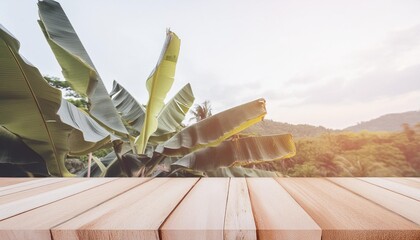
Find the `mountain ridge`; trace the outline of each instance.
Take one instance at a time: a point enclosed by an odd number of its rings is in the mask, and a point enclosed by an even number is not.
[[[355,125],[340,129],[331,129],[321,126],[316,126],[308,124],[293,124],[275,121],[271,119],[267,119],[258,123],[243,131],[243,133],[248,134],[268,135],[275,134],[291,133],[295,138],[310,137],[315,137],[327,133],[333,133],[346,131],[355,132],[365,131],[380,132],[396,132],[404,130],[402,126],[405,122],[412,127],[420,122],[420,111],[408,111],[406,112],[385,114],[373,119],[367,121],[363,121]]]

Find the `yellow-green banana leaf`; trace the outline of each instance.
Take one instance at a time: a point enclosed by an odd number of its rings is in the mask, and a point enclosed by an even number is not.
[[[207,171],[216,169],[220,167],[238,166],[245,165],[252,163],[256,163],[279,160],[281,159],[293,157],[296,153],[296,149],[291,134],[284,134],[282,135],[277,135],[241,138],[228,140],[215,147],[211,147],[205,148],[187,155],[175,162],[172,166],[179,166],[201,171]]]
[[[149,141],[155,143],[161,143],[167,140],[184,127],[181,124],[190,108],[194,102],[195,98],[192,91],[190,84],[187,84],[168,102],[162,110],[158,117],[158,127],[156,131],[152,135]]]
[[[176,134],[170,139],[157,147],[156,151],[167,156],[183,156],[204,147],[216,146],[226,139],[237,133],[262,120],[266,114],[265,101],[264,99],[258,99],[248,103],[232,108],[214,115],[185,128]]]
[[[142,130],[140,134],[135,141],[138,153],[144,153],[146,148],[149,137],[157,130],[158,124],[158,120],[157,118],[164,105],[164,101],[168,92],[172,86],[174,80],[176,65],[178,58],[180,47],[180,40],[175,33],[168,30],[166,40],[159,60],[155,68],[147,80],[146,85],[149,94],[149,98],[146,110],[146,115]]]

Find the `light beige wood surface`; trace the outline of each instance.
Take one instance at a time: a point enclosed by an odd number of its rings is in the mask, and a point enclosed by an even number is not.
[[[0,188],[0,197],[3,196],[32,189],[60,182],[67,180],[63,178],[41,178],[43,179],[39,179],[28,181],[26,181],[12,185],[7,186]]]
[[[223,239],[223,235],[225,212],[228,192],[229,178],[202,178],[176,208],[169,217],[160,229],[161,233],[162,239],[181,240],[190,240],[200,239],[213,240]]]
[[[410,186],[397,182],[392,181],[388,179],[382,178],[374,178],[368,177],[370,178],[359,178],[359,179],[370,183],[379,186],[406,196],[414,199],[420,201],[420,192],[417,188]]]
[[[250,178],[247,179],[251,201],[259,239],[276,240],[274,239],[307,240],[321,240],[321,229],[315,222],[289,194],[272,178]]]
[[[0,178],[0,190],[3,187],[11,185],[13,185],[24,182],[35,180],[35,178]]]
[[[111,199],[151,179],[143,178],[133,179],[123,178],[100,185],[52,203],[23,213],[0,222],[0,239],[5,240],[14,240],[12,239],[29,240],[35,239],[40,240],[51,240],[50,229],[79,215],[88,210],[101,204],[106,201]]]
[[[77,183],[81,182],[84,180],[80,178],[73,178],[63,181],[59,181],[32,188],[22,191],[20,191],[2,196],[0,198],[0,206],[6,203],[12,202],[43,193],[47,193],[53,190],[57,189]]]
[[[159,239],[158,229],[168,216],[182,199],[198,180],[197,178],[176,178],[172,179],[162,178],[155,178],[120,195],[111,199],[106,202],[83,213],[52,229],[52,234],[55,239],[78,239],[82,240],[99,239],[122,239],[126,240],[151,239]]]
[[[414,198],[419,191],[417,178],[273,178],[170,178],[114,178],[104,179],[56,178],[44,179],[33,179],[9,185],[13,181],[7,180],[0,189],[5,194],[0,197],[0,240],[50,240],[75,239],[79,240],[92,239],[124,240],[139,239],[256,239],[321,239],[325,240],[332,239],[409,239],[420,240],[420,227],[419,222],[420,202]]]
[[[420,189],[420,182],[414,181],[413,179],[405,178],[397,178],[393,177],[395,178],[384,178],[387,180],[393,181],[399,183],[412,187],[419,189]]]
[[[359,179],[349,178],[330,178],[329,180],[348,190],[349,190],[386,208],[420,225],[420,213],[412,210],[416,209],[420,209],[420,202],[402,195],[363,181]]]
[[[225,216],[224,231],[224,240],[233,240],[237,239],[246,240],[257,240],[256,228],[251,205],[246,179],[244,178],[231,178],[229,184],[228,197]]]
[[[277,180],[305,210],[316,222],[322,229],[322,240],[335,239],[393,239],[416,240],[420,239],[420,227],[416,224],[391,211],[380,206],[325,179],[309,178],[282,178]]]
[[[50,203],[73,195],[77,193],[108,182],[115,179],[107,179],[103,178],[101,179],[89,179],[89,181],[80,181],[80,179],[67,179],[66,182],[75,182],[72,184],[46,192],[35,194],[31,196],[27,196],[18,200],[17,200],[0,205],[0,220],[14,216],[23,212],[28,211],[33,209]]]
[[[420,177],[409,177],[411,178],[406,178],[413,181],[420,182]]]

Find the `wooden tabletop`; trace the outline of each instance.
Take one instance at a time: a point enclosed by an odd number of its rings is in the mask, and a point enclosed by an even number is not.
[[[83,240],[102,239],[117,240],[144,239],[301,239],[307,240],[321,239],[420,239],[420,178],[209,178],[93,178],[89,179],[75,178],[41,178],[0,178],[0,240],[17,239],[49,239]]]

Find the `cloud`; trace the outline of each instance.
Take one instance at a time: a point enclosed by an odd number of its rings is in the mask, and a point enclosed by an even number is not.
[[[351,103],[371,101],[385,97],[391,97],[418,90],[420,89],[420,24],[403,31],[397,31],[390,34],[389,37],[376,46],[356,54],[341,65],[339,70],[333,69],[330,73],[324,69],[316,72],[304,74],[291,78],[283,87],[283,89],[268,89],[264,91],[263,95],[274,101],[278,102],[279,106],[288,106],[311,104],[322,104]]]

